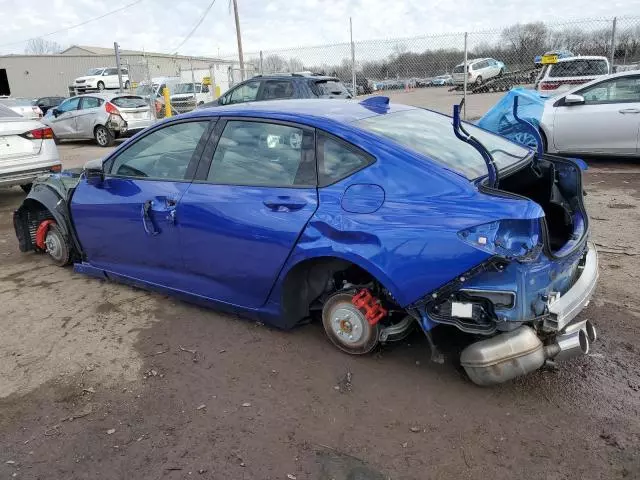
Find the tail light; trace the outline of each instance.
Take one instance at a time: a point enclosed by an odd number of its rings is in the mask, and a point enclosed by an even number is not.
[[[540,85],[540,89],[543,90],[548,91],[557,89],[560,85],[560,82],[541,82]]]
[[[32,106],[32,111],[36,114],[37,114],[39,118],[43,116],[42,110],[37,106]]]
[[[53,130],[48,127],[44,127],[46,128],[37,129],[27,132],[23,136],[29,139],[53,139]]]
[[[508,259],[515,259],[522,262],[530,262],[536,260],[542,248],[542,239],[540,221],[538,217],[532,219],[500,220],[480,225],[460,231],[458,235],[464,242],[482,251]]]
[[[120,115],[120,113],[117,107],[110,102],[106,102],[105,107],[106,112],[110,114],[116,115]]]
[[[62,171],[62,166],[63,165],[59,164],[51,167],[50,170],[53,173],[58,173]]]

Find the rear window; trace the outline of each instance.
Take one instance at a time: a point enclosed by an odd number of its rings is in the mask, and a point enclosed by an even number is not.
[[[606,61],[601,59],[577,59],[575,60],[561,62],[550,65],[548,72],[548,76],[552,78],[567,77],[594,76],[608,74],[608,66]]]
[[[344,85],[338,80],[317,80],[311,83],[311,87],[315,94],[323,98],[332,98],[338,96],[346,97],[350,95],[349,94]]]
[[[124,96],[120,97],[112,98],[111,103],[118,107],[125,108],[137,108],[144,107],[148,105],[145,99],[141,97],[137,96]]]
[[[0,104],[0,118],[4,118],[21,117],[21,115],[20,115],[9,108],[4,106],[5,105]]]
[[[471,180],[487,174],[486,164],[477,150],[455,137],[450,117],[421,109],[413,109],[370,117],[354,122],[357,126],[390,139],[405,147],[427,156],[447,168],[460,172]],[[499,170],[518,162],[528,155],[528,150],[499,136],[495,135],[470,124],[465,124],[465,129],[482,143],[491,153]]]
[[[464,73],[464,65],[459,65],[455,67],[454,66],[453,73]]]

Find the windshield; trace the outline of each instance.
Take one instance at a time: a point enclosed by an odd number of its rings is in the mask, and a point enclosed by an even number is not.
[[[88,76],[97,75],[101,75],[104,69],[102,68],[93,68],[88,71],[86,75]]]
[[[193,93],[194,91],[194,84],[192,83],[182,83],[175,86],[174,93],[177,94],[184,94]]]
[[[125,108],[133,108],[148,107],[147,101],[143,98],[139,96],[134,96],[128,95],[130,96],[126,96],[116,97],[111,100],[111,102],[118,107]]]
[[[468,179],[474,179],[487,174],[487,167],[481,155],[471,146],[455,137],[450,117],[421,109],[414,109],[370,117],[355,122],[356,125],[364,129],[389,138],[403,146],[425,155],[446,167],[464,174]],[[499,170],[518,162],[529,154],[528,150],[500,137],[465,122],[465,129],[482,143],[491,153]]]
[[[548,76],[553,78],[566,77],[595,76],[608,74],[608,64],[606,60],[602,59],[578,59],[568,61],[560,62],[556,64],[551,64]]]

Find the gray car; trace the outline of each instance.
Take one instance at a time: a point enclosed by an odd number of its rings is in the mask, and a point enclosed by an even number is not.
[[[53,130],[55,140],[78,139],[94,139],[99,146],[105,147],[113,145],[115,138],[133,134],[145,128],[153,123],[155,119],[148,103],[143,97],[124,93],[98,93],[92,94],[80,95],[67,99],[55,108],[49,110],[41,121]]]

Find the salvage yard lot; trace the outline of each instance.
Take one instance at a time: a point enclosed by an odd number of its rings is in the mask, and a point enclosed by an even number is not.
[[[585,177],[593,240],[600,245],[600,282],[594,300],[582,315],[596,323],[600,337],[588,355],[501,386],[482,389],[468,382],[451,358],[443,365],[431,364],[426,340],[416,331],[408,340],[363,357],[346,356],[331,346],[318,322],[287,333],[160,295],[86,277],[52,266],[45,256],[19,253],[10,215],[25,195],[18,189],[0,190],[0,299],[3,334],[0,338],[0,478],[68,478],[353,479],[496,478],[603,479],[640,477],[640,267],[640,161],[593,161]],[[397,100],[447,111],[457,96],[440,89],[392,93]],[[109,151],[86,143],[68,143],[59,147],[65,167],[76,167]],[[469,98],[469,117],[479,116],[496,98],[480,94]]]

